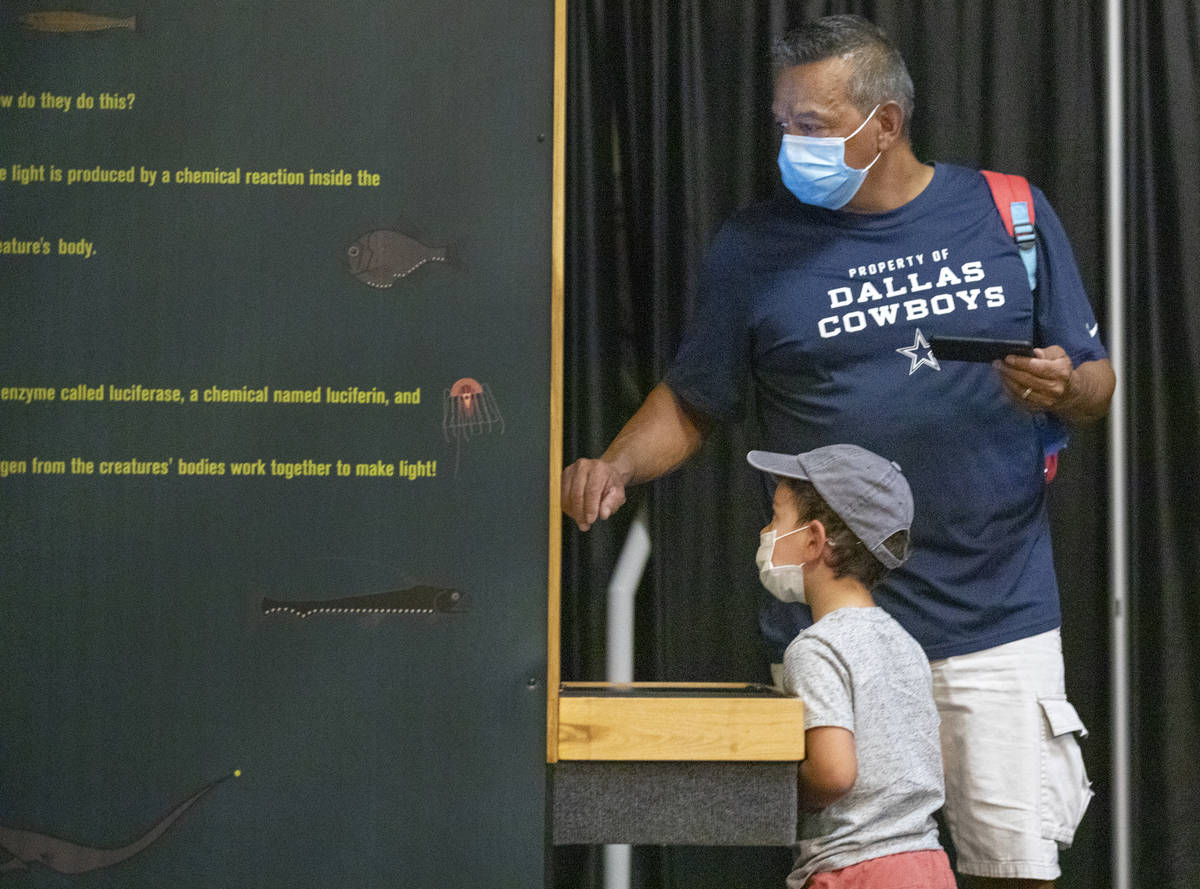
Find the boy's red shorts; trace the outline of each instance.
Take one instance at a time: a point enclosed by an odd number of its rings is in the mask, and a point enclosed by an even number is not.
[[[900,853],[867,860],[838,870],[813,874],[805,884],[805,889],[956,889],[956,883],[945,852],[939,849]]]

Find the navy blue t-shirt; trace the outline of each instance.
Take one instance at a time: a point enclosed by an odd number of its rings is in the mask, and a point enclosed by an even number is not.
[[[938,163],[931,182],[914,201],[886,214],[854,214],[805,205],[788,194],[756,205],[728,220],[714,240],[706,260],[695,317],[665,381],[675,394],[704,413],[733,422],[752,412],[754,447],[793,454],[836,442],[857,443],[899,463],[911,485],[915,504],[911,557],[874,591],[877,600],[918,640],[932,659],[967,653],[1053,629],[1061,622],[1045,505],[1042,446],[1033,416],[1012,404],[991,364],[937,361],[927,344],[933,335],[1033,338],[1033,300],[1023,264],[1001,221],[984,178],[976,171]],[[1037,345],[1060,344],[1076,363],[1107,357],[1065,233],[1041,192],[1034,188],[1036,222],[1040,238]]]

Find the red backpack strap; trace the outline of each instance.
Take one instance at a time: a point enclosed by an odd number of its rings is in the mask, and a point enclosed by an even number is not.
[[[981,170],[991,191],[993,200],[1009,234],[1015,240],[1027,272],[1028,281],[1036,303],[1036,239],[1034,223],[1035,215],[1032,193],[1027,179],[1018,175]],[[1067,433],[1060,423],[1047,416],[1039,426],[1039,433],[1043,441],[1044,461],[1044,479],[1048,484],[1055,478],[1058,468],[1058,453],[1067,443]]]
[[[1019,175],[1000,173],[988,170],[981,170],[990,188],[994,201],[1009,234],[1016,242],[1023,262],[1026,268],[1030,289],[1036,292],[1036,247],[1034,202],[1028,180]]]

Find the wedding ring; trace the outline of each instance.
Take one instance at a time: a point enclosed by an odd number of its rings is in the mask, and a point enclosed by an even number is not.
[[[1027,400],[1032,391],[1031,387],[1027,387],[1021,396],[1022,400]]]

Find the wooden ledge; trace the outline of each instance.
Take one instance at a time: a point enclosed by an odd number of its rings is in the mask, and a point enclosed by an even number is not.
[[[766,686],[737,683],[563,683],[559,699],[558,728],[558,756],[559,760],[615,761],[798,761],[804,757],[803,705],[800,700]]]

